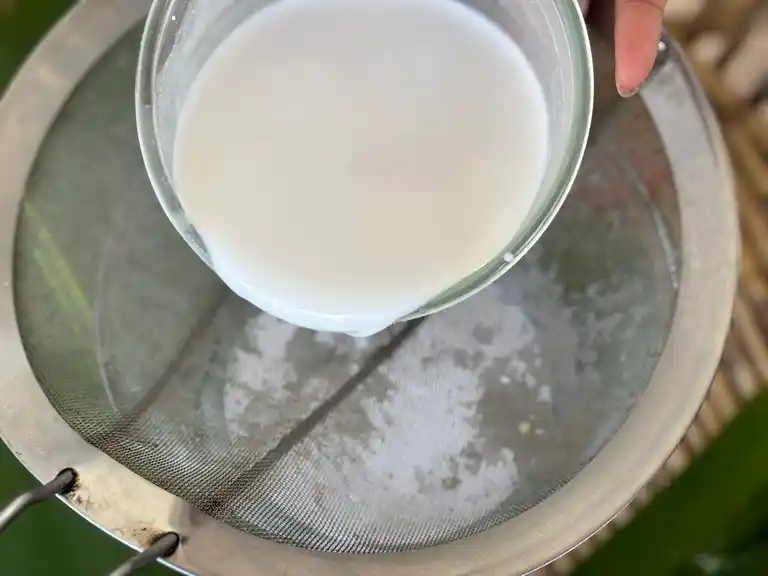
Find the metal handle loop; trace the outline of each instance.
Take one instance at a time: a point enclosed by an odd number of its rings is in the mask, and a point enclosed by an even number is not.
[[[75,470],[69,468],[63,470],[50,482],[38,488],[29,491],[12,500],[9,504],[0,510],[0,533],[6,528],[27,509],[35,504],[42,502],[58,494],[63,494],[69,491],[75,486],[77,479],[77,474]]]
[[[153,544],[135,556],[131,558],[109,574],[109,576],[128,576],[141,568],[153,563],[158,560],[172,555],[178,547],[181,541],[180,536],[174,532],[170,532],[162,535],[155,540]]]
[[[657,46],[657,56],[650,74],[645,83],[649,82],[668,61],[670,57],[670,48],[672,40],[666,29],[664,29]]]
[[[75,470],[68,468],[61,471],[51,482],[20,495],[0,510],[0,533],[31,506],[49,499],[58,494],[64,494],[72,490],[77,482],[77,474]],[[146,549],[128,560],[112,572],[108,576],[128,576],[137,570],[174,553],[182,541],[178,534],[170,532],[160,536]]]

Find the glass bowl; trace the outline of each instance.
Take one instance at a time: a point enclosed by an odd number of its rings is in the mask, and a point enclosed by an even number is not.
[[[462,2],[491,19],[519,45],[531,63],[543,88],[549,117],[549,155],[543,180],[530,211],[520,228],[511,231],[507,246],[484,265],[401,320],[410,319],[436,312],[460,302],[493,282],[513,266],[543,234],[561,207],[573,183],[585,150],[591,122],[594,90],[593,67],[587,28],[576,0],[443,0]],[[216,267],[207,250],[203,239],[186,216],[175,190],[172,172],[174,139],[180,112],[192,83],[211,53],[243,21],[275,0],[154,0],[147,19],[141,43],[136,86],[136,108],[139,140],[145,165],[159,201],[175,227],[197,254],[216,272]]]

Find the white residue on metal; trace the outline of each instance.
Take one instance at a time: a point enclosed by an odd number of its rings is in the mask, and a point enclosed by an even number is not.
[[[540,387],[537,392],[537,398],[539,402],[543,402],[545,403],[552,404],[553,399],[552,398],[552,391],[549,385],[545,384]]]
[[[352,338],[340,334],[314,333],[301,329],[258,311],[243,303],[240,308],[232,311],[232,316],[246,314],[247,318],[229,349],[225,362],[222,400],[226,429],[232,441],[247,442],[254,456],[265,453],[276,445],[279,440],[314,410],[353,374],[357,372],[367,356],[367,347],[378,347],[390,337],[386,332],[372,337],[362,346]]]
[[[411,547],[438,542],[482,520],[516,497],[518,486],[529,477],[555,485],[584,463],[584,447],[603,444],[619,424],[602,427],[608,416],[625,413],[632,400],[620,378],[604,379],[601,354],[647,318],[638,299],[649,293],[633,278],[587,285],[566,304],[563,290],[556,278],[528,264],[459,305],[427,319],[406,342],[304,440],[230,506],[232,512],[251,525],[276,534],[295,533],[300,522],[305,545],[333,548],[335,541],[359,551],[378,551],[383,546]],[[241,438],[255,445],[271,439],[262,424],[305,416],[355,371],[388,336],[360,342],[348,337],[295,330],[264,314],[247,324],[244,349],[235,349],[228,372],[239,382],[226,384],[225,403],[228,425],[239,428]],[[328,358],[322,351],[334,353],[319,366],[306,364],[306,357]],[[268,430],[276,438],[293,427],[277,425]],[[244,434],[258,422],[258,434]],[[247,400],[250,411],[240,409]]]
[[[530,352],[537,332],[520,307],[500,304],[501,287],[492,286],[463,304],[427,320],[390,360],[378,369],[365,385],[296,451],[290,465],[278,466],[266,486],[284,486],[303,478],[288,498],[273,489],[259,493],[259,498],[268,498],[289,517],[300,518],[313,530],[334,538],[358,538],[361,545],[381,538],[382,527],[400,544],[411,544],[423,537],[425,527],[433,534],[444,534],[480,519],[497,508],[514,491],[518,483],[518,467],[513,446],[515,434],[527,435],[532,429],[530,421],[509,422],[509,413],[491,413],[481,404],[486,393],[519,385],[509,376],[488,376],[499,363],[523,375],[527,366],[519,355]],[[485,432],[496,427],[506,432],[490,438]]]
[[[259,314],[248,320],[245,331],[248,339],[248,346],[234,349],[235,360],[229,365],[229,372],[223,398],[227,427],[231,436],[245,435],[248,431],[241,426],[244,414],[255,391],[267,397],[277,405],[287,399],[286,382],[296,378],[296,374],[293,365],[285,361],[286,347],[298,329],[294,326],[277,320],[265,314]],[[281,417],[279,410],[264,410],[261,414],[264,420],[261,424],[265,427],[278,422]]]

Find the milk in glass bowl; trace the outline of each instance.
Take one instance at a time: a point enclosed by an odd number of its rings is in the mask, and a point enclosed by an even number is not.
[[[164,209],[184,238],[234,292],[258,307],[286,321],[315,330],[371,335],[400,320],[428,314],[458,302],[491,283],[513,265],[543,233],[566,197],[582,158],[590,125],[593,88],[591,60],[585,26],[576,1],[513,0],[505,3],[445,0],[278,0],[274,2],[207,0],[155,0],[147,23],[140,55],[136,98],[140,143],[149,175]]]

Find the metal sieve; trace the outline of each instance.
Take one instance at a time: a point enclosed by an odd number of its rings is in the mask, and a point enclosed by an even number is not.
[[[147,1],[87,0],[76,5],[33,53],[0,103],[0,231],[0,340],[4,362],[0,375],[0,436],[40,481],[51,484],[20,499],[0,517],[0,527],[34,501],[64,490],[67,503],[94,523],[143,553],[117,575],[158,556],[180,572],[202,576],[273,575],[407,575],[520,574],[542,566],[592,534],[627,504],[675,446],[695,414],[713,375],[728,325],[735,281],[738,235],[727,159],[709,108],[675,46],[663,46],[665,57],[641,97],[625,101],[615,97],[609,48],[595,37],[596,81],[595,123],[581,172],[565,206],[537,245],[503,279],[456,307],[366,340],[300,330],[265,315],[232,295],[181,239],[160,208],[142,165],[133,110],[134,73]]]

